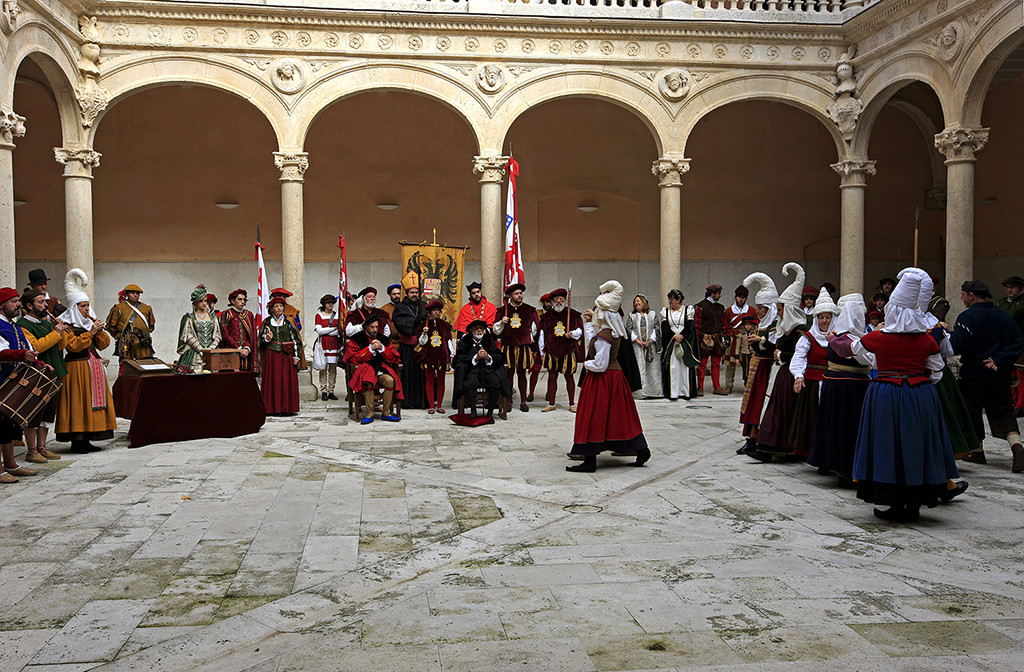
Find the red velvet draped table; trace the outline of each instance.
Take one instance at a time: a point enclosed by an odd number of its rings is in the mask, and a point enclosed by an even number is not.
[[[129,447],[134,448],[151,444],[209,438],[228,438],[258,432],[265,422],[266,411],[255,375],[250,372],[220,372],[209,375],[201,376],[166,375],[143,377],[117,377],[112,392],[117,417],[132,420],[128,435]]]

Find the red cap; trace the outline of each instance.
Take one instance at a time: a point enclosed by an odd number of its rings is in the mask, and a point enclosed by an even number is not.
[[[291,297],[293,293],[283,288],[278,288],[271,290],[271,295],[281,295],[285,297]]]
[[[0,288],[0,303],[4,303],[13,298],[20,298],[20,293],[16,289],[9,287]]]

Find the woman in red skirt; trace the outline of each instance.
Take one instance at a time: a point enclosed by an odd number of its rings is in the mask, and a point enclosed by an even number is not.
[[[610,451],[618,455],[634,455],[636,459],[628,466],[641,466],[649,460],[651,454],[643,434],[631,388],[617,361],[618,350],[626,337],[626,330],[621,316],[618,312],[622,298],[623,286],[615,281],[609,281],[601,285],[594,310],[586,310],[583,314],[585,338],[589,345],[584,366],[587,372],[582,384],[575,422],[574,443],[570,455],[584,458],[581,464],[565,468],[571,472],[596,472],[596,456],[601,452]]]
[[[267,414],[272,415],[294,414],[299,412],[298,383],[297,376],[299,361],[298,355],[302,347],[300,336],[284,315],[285,300],[279,296],[270,300],[268,307],[271,315],[262,322],[260,340],[262,352],[262,394]]]

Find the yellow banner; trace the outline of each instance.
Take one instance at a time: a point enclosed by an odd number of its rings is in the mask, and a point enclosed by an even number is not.
[[[442,315],[453,326],[463,305],[463,292],[465,247],[450,247],[438,245],[401,243],[402,277],[412,271],[418,275],[418,283],[425,301],[440,299],[444,304]]]

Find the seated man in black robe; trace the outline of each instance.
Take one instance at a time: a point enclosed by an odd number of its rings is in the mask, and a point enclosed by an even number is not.
[[[503,356],[492,335],[488,332],[486,323],[482,320],[475,320],[467,326],[468,331],[458,343],[454,359],[455,382],[456,394],[463,394],[471,408],[470,417],[477,417],[476,399],[477,391],[482,388],[488,392],[486,416],[493,422],[493,412],[500,401],[500,397],[510,397],[512,393],[511,385],[503,367]]]

